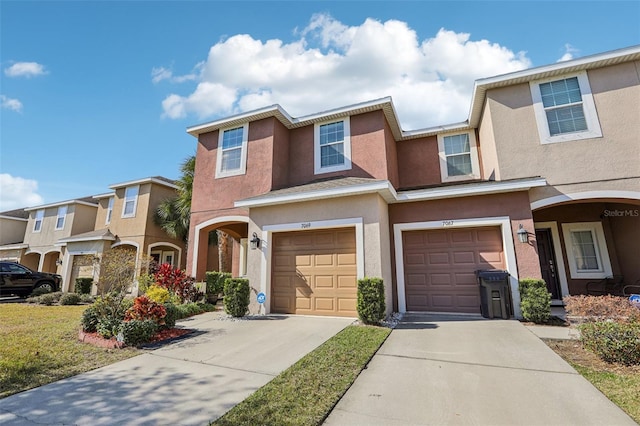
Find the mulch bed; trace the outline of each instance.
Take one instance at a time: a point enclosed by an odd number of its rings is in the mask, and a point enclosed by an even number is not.
[[[106,339],[96,332],[90,333],[80,330],[78,338],[81,342],[87,343],[99,347],[111,349],[122,348],[126,346],[123,342],[119,342],[114,338]],[[168,343],[168,342],[186,335],[193,332],[193,330],[180,328],[173,328],[169,329],[165,329],[160,331],[155,334],[151,341],[143,345],[145,347],[150,346],[155,347],[163,343]]]

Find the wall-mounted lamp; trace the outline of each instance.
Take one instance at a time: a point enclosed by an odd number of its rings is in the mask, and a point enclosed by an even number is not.
[[[252,236],[253,237],[250,241],[250,246],[252,250],[254,250],[260,248],[260,244],[261,240],[260,240],[255,232],[254,232]]]
[[[63,261],[61,259],[57,259],[55,263],[59,266],[63,264]]]
[[[518,237],[520,242],[523,243],[528,243],[528,232],[524,229],[522,224],[519,224],[519,228],[517,232]]]

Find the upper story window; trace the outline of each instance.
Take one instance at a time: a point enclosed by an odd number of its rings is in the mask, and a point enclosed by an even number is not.
[[[217,162],[216,174],[216,178],[246,174],[246,164],[248,133],[248,124],[244,125],[239,127],[224,130],[220,130],[219,135]]]
[[[332,122],[315,124],[314,129],[314,170],[315,174],[325,173],[352,169],[351,167],[350,121],[348,117],[341,120]]]
[[[42,228],[42,224],[44,217],[45,210],[37,210],[35,214],[35,219],[33,232],[40,232]]]
[[[114,204],[114,197],[110,197],[108,201],[107,211],[106,214],[106,218],[105,222],[106,224],[110,224],[113,210]]]
[[[67,206],[59,206],[58,209],[57,214],[56,225],[55,230],[60,230],[64,228],[66,213],[67,215]]]
[[[135,186],[127,187],[125,190],[125,197],[124,199],[122,216],[123,218],[134,217],[136,212],[138,194],[139,190],[139,186]]]
[[[443,182],[468,179],[476,179],[480,177],[476,141],[474,132],[464,132],[466,133],[438,135],[438,142],[440,161],[441,177]]]
[[[602,135],[593,98],[586,73],[585,72],[560,79],[554,78],[530,83],[530,87],[534,104],[534,109],[540,137],[543,144],[590,138],[601,137]]]

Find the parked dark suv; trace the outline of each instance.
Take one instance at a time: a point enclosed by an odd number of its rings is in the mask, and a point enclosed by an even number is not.
[[[42,272],[36,272],[19,263],[3,261],[0,264],[0,295],[11,295],[28,296],[34,289],[39,288],[46,289],[50,291],[59,291],[62,277],[59,275]]]

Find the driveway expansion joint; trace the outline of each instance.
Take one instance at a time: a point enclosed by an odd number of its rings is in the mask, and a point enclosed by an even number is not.
[[[252,370],[232,367],[210,363],[203,361],[197,361],[163,355],[156,353],[150,353],[150,355],[162,358],[174,360],[203,365],[230,370],[262,375],[270,377],[275,377],[279,374],[275,374],[263,371]]]
[[[378,353],[377,356],[400,358],[444,363],[482,367],[502,369],[510,370],[525,371],[556,374],[579,375],[575,370],[572,372],[548,370],[530,368],[516,367],[497,365],[451,360],[445,360],[436,358],[420,357],[396,354],[382,354]]]

